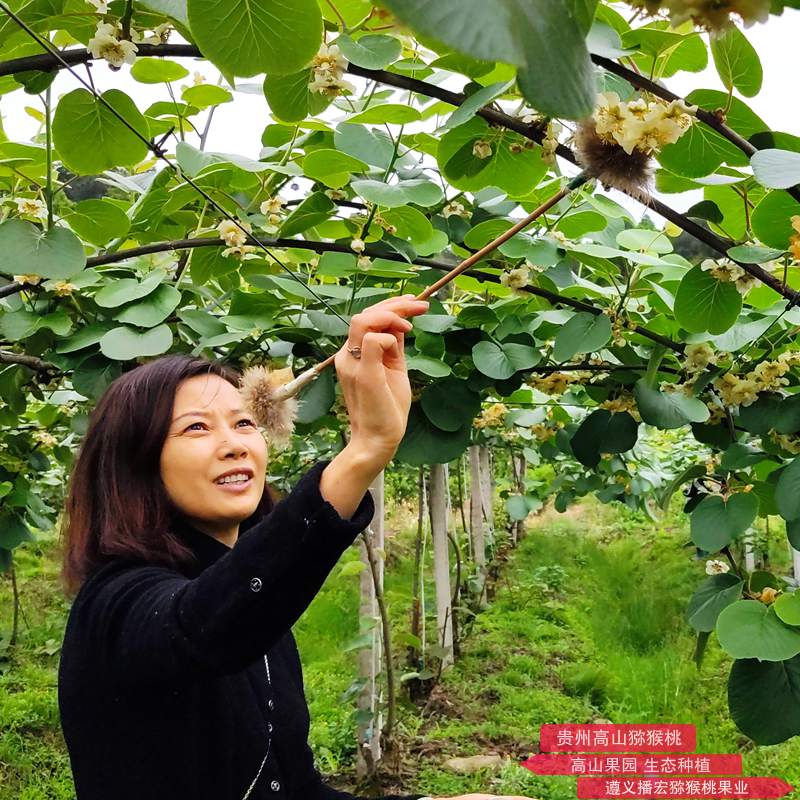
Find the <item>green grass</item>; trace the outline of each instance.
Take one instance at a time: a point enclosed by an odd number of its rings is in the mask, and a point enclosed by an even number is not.
[[[727,713],[725,687],[730,661],[712,636],[701,672],[691,662],[694,638],[684,619],[685,602],[703,575],[703,562],[694,560],[684,523],[669,515],[661,525],[629,512],[588,501],[575,514],[547,514],[532,525],[498,578],[494,600],[477,618],[457,664],[444,675],[425,714],[405,697],[400,700],[398,726],[406,755],[404,780],[398,790],[448,796],[471,792],[515,794],[553,800],[575,798],[575,778],[534,776],[518,763],[536,751],[540,724],[608,719],[617,723],[696,723],[699,752],[743,753],[746,774],[776,775],[796,785],[800,782],[800,738],[770,747],[758,747],[738,732]],[[56,691],[58,652],[68,605],[58,592],[52,542],[45,541],[21,547],[14,553],[26,621],[20,621],[20,640],[0,680],[0,800],[74,797],[69,764],[58,722]],[[356,674],[356,651],[342,652],[342,646],[358,634],[358,577],[339,577],[337,568],[294,629],[302,657],[312,723],[310,738],[320,768],[336,787],[353,789],[355,741],[352,700],[342,699]],[[414,532],[406,529],[387,543],[386,594],[395,635],[408,628]],[[465,777],[442,767],[446,758],[496,752],[506,757],[503,766]],[[428,640],[435,630],[433,581],[426,579]],[[773,566],[786,569],[786,545],[777,532],[772,547]],[[10,610],[11,588],[9,579],[0,580],[0,607]],[[358,558],[357,547],[351,547],[342,562]],[[10,613],[0,624],[10,629]]]

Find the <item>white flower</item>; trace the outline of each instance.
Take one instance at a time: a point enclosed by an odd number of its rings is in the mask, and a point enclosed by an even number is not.
[[[454,201],[452,201],[443,207],[441,214],[446,218],[454,215],[462,217],[468,217],[469,213],[461,203]]]
[[[270,214],[279,214],[282,210],[286,202],[283,198],[276,196],[263,201],[260,206],[261,213],[266,216]]]
[[[359,238],[354,238],[350,244],[350,248],[355,252],[359,254],[363,253],[365,248],[365,244],[363,240]]]
[[[689,374],[704,372],[708,366],[716,364],[716,355],[711,347],[705,343],[687,345],[685,352],[685,362],[684,367]]]
[[[86,2],[94,7],[98,13],[103,14],[108,13],[108,0],[86,0]]]
[[[520,289],[528,285],[529,279],[529,270],[527,266],[523,266],[504,273],[500,278],[501,285],[514,289]]]
[[[52,285],[51,289],[56,296],[69,296],[77,289],[76,285],[64,280],[59,280]]]
[[[490,143],[484,140],[477,140],[473,145],[472,154],[480,159],[485,159],[491,156],[492,152],[492,148]]]
[[[17,205],[18,213],[22,215],[32,216],[41,219],[47,218],[47,207],[41,200],[33,198],[16,198],[15,201]]]
[[[193,85],[197,86],[205,83],[206,79],[204,75],[198,71],[193,72]]]
[[[235,246],[229,247],[223,250],[221,255],[224,257],[232,257],[237,258],[242,261],[246,255],[254,252],[258,249],[254,246],[248,245]]]
[[[338,46],[334,44],[330,45],[323,43],[311,64],[313,79],[309,84],[309,91],[323,93],[330,97],[335,97],[343,90],[355,91],[355,87],[343,79],[343,75],[348,65],[348,61],[343,56]]]
[[[239,226],[233,221],[225,219],[217,227],[220,237],[230,248],[236,248],[244,246],[247,240],[247,235],[238,226],[242,227],[249,233],[252,229],[250,224],[246,222],[239,222]]]
[[[45,447],[54,447],[57,443],[57,439],[50,433],[44,430],[35,430],[32,434],[32,438],[41,444]]]
[[[372,264],[372,260],[369,256],[363,255],[359,255],[357,259],[357,265],[359,269],[368,269]]]
[[[136,59],[137,47],[132,41],[116,39],[116,26],[108,23],[98,23],[95,36],[89,41],[87,48],[92,54],[94,58],[103,58],[114,68],[119,69],[123,63],[133,64]]]
[[[721,560],[712,560],[714,559],[706,561],[705,574],[712,575],[721,574],[729,572],[730,568],[728,564]]]
[[[42,276],[35,274],[23,274],[19,275],[13,275],[14,281],[24,284],[37,285],[43,280]]]

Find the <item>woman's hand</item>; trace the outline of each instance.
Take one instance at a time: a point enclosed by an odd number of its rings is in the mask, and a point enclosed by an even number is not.
[[[404,336],[413,326],[405,318],[424,314],[429,308],[429,301],[418,301],[410,294],[384,300],[352,316],[347,341],[335,356],[334,362],[347,407],[351,428],[351,444],[372,454],[376,459],[388,463],[394,455],[406,429],[411,400],[411,393],[404,353]],[[356,359],[347,349],[360,347],[361,357]]]

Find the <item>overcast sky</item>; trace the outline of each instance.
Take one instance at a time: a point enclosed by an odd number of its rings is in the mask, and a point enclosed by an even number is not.
[[[773,16],[765,25],[755,25],[744,31],[763,60],[764,82],[760,94],[754,98],[743,98],[772,129],[800,135],[800,111],[798,107],[797,75],[800,64],[800,11],[787,9],[781,17]],[[233,104],[222,105],[216,113],[206,149],[258,157],[262,131],[271,121],[263,95],[237,91]],[[21,92],[0,97],[0,110],[7,135],[13,140],[26,141],[37,131],[38,124],[25,110],[25,105],[41,109],[40,98]],[[118,73],[112,72],[104,62],[95,62],[92,70],[95,86],[101,91],[114,87],[120,88],[132,95],[142,110],[155,100],[168,99],[163,87],[142,85],[132,80],[127,64]],[[712,63],[703,73],[681,73],[666,80],[666,85],[677,94],[685,95],[695,88],[723,88]],[[679,210],[685,210],[700,199],[698,191],[679,195],[663,196],[664,200]],[[184,58],[183,62],[192,73],[198,68],[209,82],[217,82],[218,72],[207,62]],[[80,85],[67,72],[62,72],[54,83],[54,93],[56,97]],[[637,217],[641,216],[641,206],[615,192],[614,197],[625,204]],[[344,117],[334,109],[325,116],[335,122]],[[259,78],[243,79],[242,83],[259,84]],[[87,71],[82,67],[78,72],[85,80]],[[353,82],[363,86],[363,82],[348,76]],[[453,88],[458,89],[461,81],[456,81]],[[568,164],[565,169],[575,172]]]

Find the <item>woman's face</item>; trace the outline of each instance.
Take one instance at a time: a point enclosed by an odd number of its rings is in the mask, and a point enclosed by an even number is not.
[[[160,465],[161,477],[169,497],[195,527],[233,547],[238,536],[239,523],[251,515],[257,506],[264,490],[267,456],[267,443],[251,415],[243,410],[243,404],[239,389],[214,373],[185,379],[178,387],[174,400],[170,427],[161,452]],[[246,483],[219,484],[219,477],[231,472],[248,474]]]

